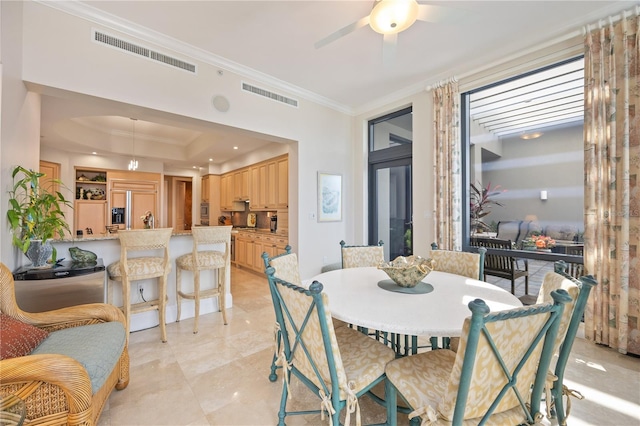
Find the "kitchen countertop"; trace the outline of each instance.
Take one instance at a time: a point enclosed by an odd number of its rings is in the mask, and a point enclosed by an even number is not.
[[[117,232],[112,234],[96,234],[86,235],[80,238],[74,237],[75,238],[55,239],[51,243],[70,242],[95,241],[110,240],[118,240],[118,236]],[[175,231],[172,233],[172,237],[183,236],[188,236],[192,235],[191,230],[182,230],[178,231]]]

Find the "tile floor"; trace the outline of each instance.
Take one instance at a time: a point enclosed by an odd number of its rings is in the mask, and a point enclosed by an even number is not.
[[[229,325],[223,325],[220,313],[201,316],[199,334],[192,334],[193,319],[167,325],[168,343],[161,343],[158,328],[131,333],[130,340],[131,376],[129,385],[124,391],[113,391],[100,419],[99,425],[276,425],[282,381],[272,383],[267,379],[273,350],[273,312],[265,276],[233,268],[232,277],[233,308],[229,310]],[[577,338],[567,370],[565,383],[572,389],[580,390],[585,397],[582,401],[573,400],[569,425],[640,425],[640,360]],[[384,422],[385,410],[365,397],[360,402],[364,423]],[[317,408],[316,400],[295,379],[292,383],[295,405]],[[321,425],[320,416],[296,416],[287,418],[287,425]],[[530,265],[532,273],[530,293],[536,294],[541,279],[534,271],[542,273],[551,265]],[[516,294],[521,296],[524,284],[519,279]],[[399,424],[407,424],[406,416],[398,415]],[[511,283],[501,281],[496,284],[508,289]],[[545,419],[544,424],[555,424]]]

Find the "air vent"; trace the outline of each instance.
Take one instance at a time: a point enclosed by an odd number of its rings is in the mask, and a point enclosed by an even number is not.
[[[93,41],[107,45],[114,48],[118,49],[162,63],[195,74],[197,70],[195,65],[170,56],[133,43],[127,41],[95,30],[93,30]]]
[[[261,96],[268,98],[272,100],[286,104],[294,107],[298,107],[298,101],[294,99],[257,87],[243,82],[242,85],[242,90]]]

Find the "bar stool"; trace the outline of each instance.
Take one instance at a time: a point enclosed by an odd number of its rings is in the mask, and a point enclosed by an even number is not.
[[[200,307],[200,299],[218,297],[219,307],[223,317],[224,324],[227,325],[226,309],[225,305],[226,281],[227,276],[230,271],[230,258],[231,226],[197,226],[192,229],[193,243],[193,252],[179,256],[176,260],[176,288],[177,310],[177,319],[179,323],[181,316],[181,299],[195,300],[195,318],[193,334],[198,333],[198,323]],[[204,270],[217,271],[217,286],[206,290],[200,290],[200,272]],[[193,293],[186,292],[181,290],[182,270],[192,271],[194,278]],[[224,245],[223,250],[210,249],[198,251],[199,246]]]
[[[167,280],[171,267],[169,260],[169,242],[174,228],[160,228],[158,229],[118,230],[118,234],[121,246],[120,260],[109,265],[107,269],[110,280],[122,282],[123,311],[126,319],[127,342],[129,335],[131,314],[154,310],[158,311],[162,342],[167,342],[165,320],[167,297]],[[131,281],[158,278],[158,298],[138,303],[131,304]],[[147,252],[138,257],[129,257],[129,252],[150,251],[159,251],[163,252],[162,256],[149,256]]]

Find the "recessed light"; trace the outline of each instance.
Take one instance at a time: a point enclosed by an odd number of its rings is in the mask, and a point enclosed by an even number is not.
[[[193,166],[193,169],[197,169],[197,166]]]
[[[522,134],[520,137],[526,140],[535,139],[540,137],[544,134],[541,132],[535,132],[533,133]]]
[[[211,158],[210,157],[208,161],[211,162],[214,160]]]
[[[97,152],[93,151],[92,153],[93,155],[97,155]]]
[[[234,146],[233,149],[236,150],[239,148],[236,146]]]

